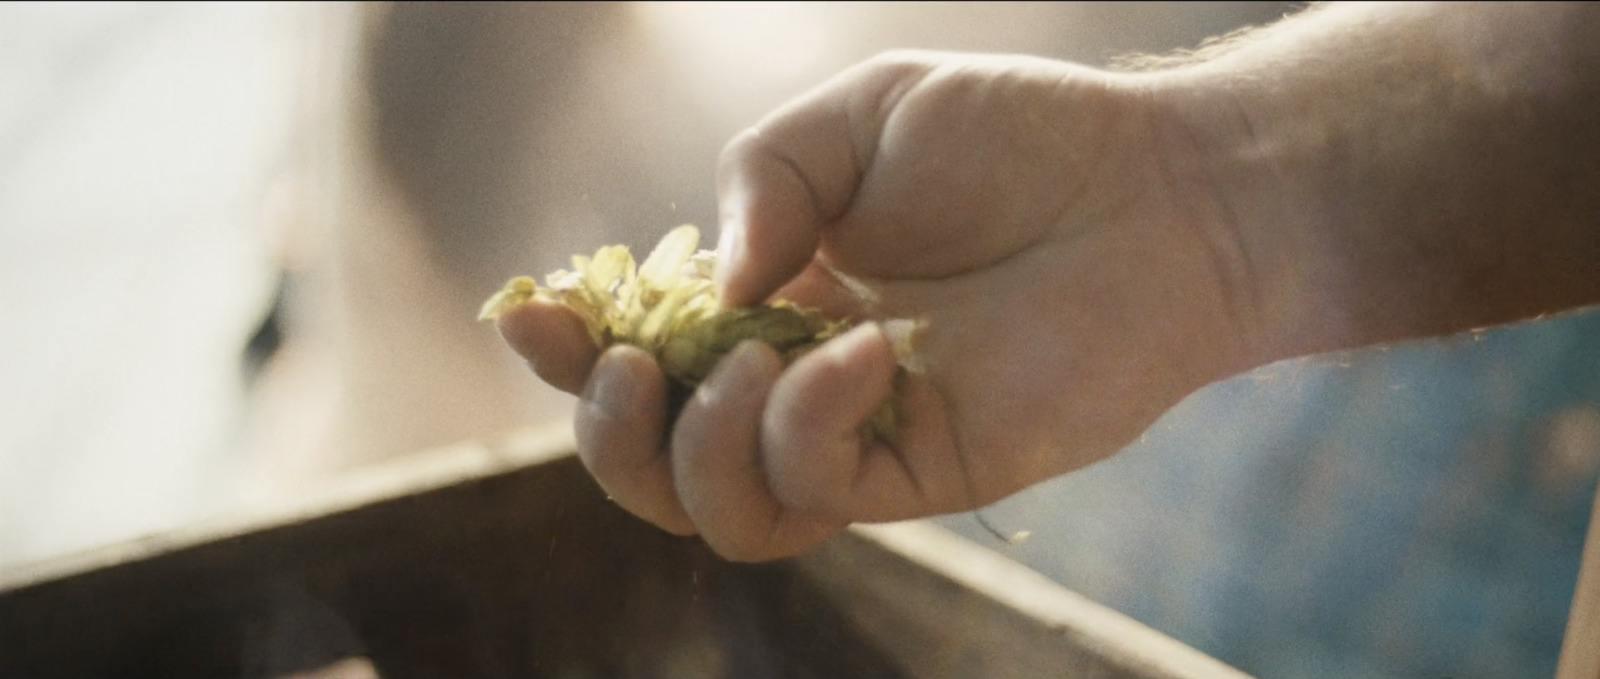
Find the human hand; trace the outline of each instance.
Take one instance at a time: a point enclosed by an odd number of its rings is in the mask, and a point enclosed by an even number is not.
[[[778,297],[860,319],[913,318],[926,323],[916,345],[918,368],[899,387],[904,421],[893,441],[863,440],[858,426],[892,391],[896,360],[878,323],[866,323],[784,368],[773,350],[753,342],[734,350],[702,385],[674,423],[666,422],[666,386],[658,367],[639,349],[619,345],[599,357],[574,314],[560,306],[536,301],[508,311],[499,322],[503,334],[546,381],[583,396],[576,422],[580,456],[618,504],[674,533],[698,532],[726,558],[757,561],[798,553],[853,521],[887,521],[970,509],[1114,454],[1186,394],[1236,368],[1245,340],[1239,300],[1247,281],[1226,221],[1182,123],[1152,93],[1151,80],[1032,58],[897,52],[859,65],[771,115],[727,146],[718,173],[723,235],[719,248],[722,296],[728,306]]]

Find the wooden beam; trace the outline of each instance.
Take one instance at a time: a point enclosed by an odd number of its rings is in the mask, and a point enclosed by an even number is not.
[[[1600,490],[1597,490],[1595,502],[1593,507],[1564,639],[1556,673],[1557,679],[1600,679]]]
[[[1250,679],[1245,673],[1071,590],[1004,556],[925,520],[892,524],[854,526],[849,534],[824,545],[799,560],[798,568],[822,589],[867,640],[888,655],[908,676],[945,679],[968,677],[1137,677],[1155,679]]]
[[[448,676],[900,676],[913,678],[1091,676],[1109,679],[1245,679],[1243,674],[1139,623],[1085,599],[1032,570],[928,522],[856,527],[799,558],[754,566],[718,560],[698,539],[674,537],[628,515],[607,499],[575,458],[570,432],[527,436],[497,447],[466,444],[401,458],[239,515],[0,575],[0,676],[61,677],[284,676],[319,668],[351,656],[364,656],[384,679]]]

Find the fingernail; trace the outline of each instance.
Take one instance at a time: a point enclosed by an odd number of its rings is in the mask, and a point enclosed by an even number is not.
[[[637,386],[628,371],[625,359],[615,351],[608,351],[602,355],[595,367],[585,388],[582,398],[598,407],[603,413],[623,413],[632,410],[638,394]]]

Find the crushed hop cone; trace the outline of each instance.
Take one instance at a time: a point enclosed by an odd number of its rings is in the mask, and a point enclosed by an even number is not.
[[[819,310],[801,307],[781,300],[757,307],[722,309],[713,282],[716,263],[715,252],[697,250],[700,232],[692,225],[681,226],[668,233],[637,268],[628,248],[618,245],[601,247],[593,257],[573,256],[573,269],[550,273],[542,287],[526,275],[513,278],[483,305],[478,319],[491,320],[519,304],[535,299],[566,304],[582,318],[591,340],[602,350],[616,343],[632,344],[652,354],[672,384],[674,412],[723,357],[744,340],[755,339],[769,344],[789,363],[854,325],[848,320],[827,318]],[[864,423],[864,434],[890,441],[900,425],[896,398],[892,397]],[[895,352],[905,367],[911,357],[913,331],[893,332]],[[921,325],[905,321],[890,321],[900,327],[917,328]],[[896,374],[897,386],[904,375]]]

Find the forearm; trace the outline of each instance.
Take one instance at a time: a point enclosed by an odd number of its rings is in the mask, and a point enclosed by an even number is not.
[[[1239,301],[1254,365],[1291,356],[1450,333],[1600,303],[1600,9],[1582,5],[1504,4],[1333,5],[1286,21],[1204,62],[1168,73],[1177,90],[1185,89],[1194,138],[1216,152],[1208,168],[1238,235],[1240,276],[1250,281],[1248,298]]]

